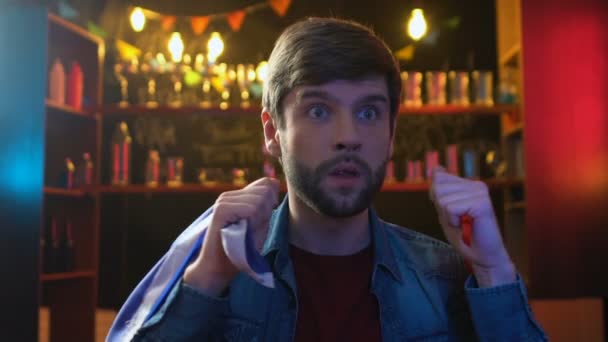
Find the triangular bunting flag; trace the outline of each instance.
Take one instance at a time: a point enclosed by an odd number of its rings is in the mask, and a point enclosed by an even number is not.
[[[161,19],[161,26],[164,31],[171,31],[176,21],[176,17],[174,16],[163,16]]]
[[[58,14],[65,19],[72,20],[70,19],[75,19],[79,14],[67,1],[63,0],[60,0],[58,4]]]
[[[227,19],[228,23],[233,31],[239,31],[243,23],[246,13],[244,10],[240,10],[227,14]]]
[[[427,44],[436,45],[440,33],[438,29],[434,30],[433,30],[425,36],[422,40],[423,43]]]
[[[120,59],[124,61],[130,61],[134,58],[136,58],[141,56],[141,50],[140,50],[134,46],[122,40],[118,39],[116,41],[116,47],[119,53]]]
[[[398,59],[407,61],[412,60],[415,52],[415,46],[412,44],[410,44],[397,51],[396,52],[395,54]]]
[[[291,1],[292,0],[269,0],[269,3],[272,9],[281,17],[285,16],[286,13],[290,5]]]
[[[102,38],[106,38],[107,34],[102,28],[98,26],[94,23],[90,21],[87,22],[87,27],[89,31],[90,32]]]
[[[200,16],[198,17],[191,17],[191,26],[193,31],[196,35],[200,35],[204,32],[207,27],[208,26],[210,17],[208,16]]]

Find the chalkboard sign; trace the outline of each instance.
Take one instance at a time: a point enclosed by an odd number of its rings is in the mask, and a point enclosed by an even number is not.
[[[116,126],[122,121],[126,122],[133,140],[132,147],[132,182],[136,184],[145,183],[145,165],[149,150],[158,150],[161,158],[161,171],[165,160],[172,157],[184,157],[184,183],[197,183],[200,168],[222,168],[227,176],[235,167],[248,170],[248,178],[254,179],[262,175],[264,158],[262,125],[258,115],[229,116],[200,114],[194,114],[177,117],[170,117],[166,115],[149,115],[114,117],[104,120],[104,141],[103,166],[104,182],[108,184],[111,171],[110,156],[112,136]]]

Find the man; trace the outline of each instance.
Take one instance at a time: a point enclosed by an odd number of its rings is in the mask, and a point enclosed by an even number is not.
[[[221,194],[214,205],[212,218],[200,253],[194,258],[160,310],[143,325],[134,338],[139,341],[215,340],[252,341],[444,341],[450,340],[539,341],[547,339],[530,312],[524,287],[505,249],[485,184],[448,174],[442,169],[435,170],[431,192],[445,235],[451,246],[412,231],[381,221],[370,206],[373,197],[381,188],[387,163],[392,156],[395,122],[400,100],[399,68],[387,46],[368,29],[358,24],[334,19],[311,18],[292,25],[280,36],[270,56],[268,81],[264,90],[262,120],[267,150],[281,161],[286,177],[288,194],[277,210],[279,185],[275,179],[261,179],[242,189]],[[276,285],[274,289],[263,287],[237,269],[223,251],[220,229],[241,219],[247,219],[257,247],[272,268]],[[461,238],[460,217],[470,215],[474,221],[470,247]],[[471,263],[473,275],[469,276],[464,267],[463,259]]]

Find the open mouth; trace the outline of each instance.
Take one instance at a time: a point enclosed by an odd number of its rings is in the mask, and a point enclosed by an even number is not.
[[[340,165],[331,170],[332,171],[328,174],[333,177],[346,178],[356,178],[360,176],[361,174],[360,170],[355,166],[353,165]]]

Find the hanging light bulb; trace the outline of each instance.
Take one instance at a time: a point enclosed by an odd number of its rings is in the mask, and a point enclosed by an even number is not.
[[[132,27],[135,32],[140,32],[142,31],[144,27],[146,22],[146,18],[143,11],[140,7],[135,7],[132,12],[130,16],[130,22]]]
[[[420,40],[427,32],[427,23],[422,9],[418,8],[414,8],[412,12],[408,21],[407,27],[409,36],[416,41]]]
[[[168,44],[168,48],[171,54],[172,60],[173,62],[177,63],[181,61],[184,50],[184,44],[181,38],[181,36],[179,32],[173,32],[169,40]]]
[[[219,33],[217,32],[213,32],[209,40],[207,45],[208,55],[208,61],[212,63],[214,63],[217,59],[222,53],[224,49],[224,43]]]

